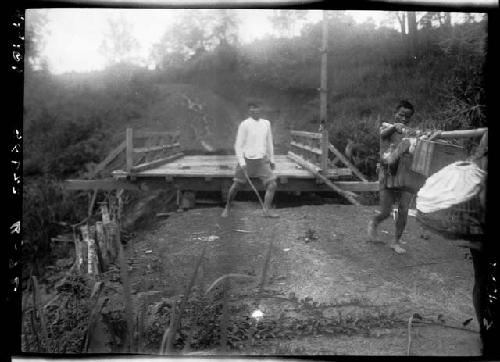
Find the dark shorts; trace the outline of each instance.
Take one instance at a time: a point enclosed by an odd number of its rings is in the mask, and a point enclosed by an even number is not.
[[[270,182],[276,179],[276,177],[273,172],[271,168],[269,160],[265,159],[245,159],[246,164],[247,168],[247,173],[249,177],[257,177],[261,180],[264,185],[266,185]],[[235,171],[234,181],[242,184],[246,184],[247,180],[242,169],[240,165],[238,164]]]

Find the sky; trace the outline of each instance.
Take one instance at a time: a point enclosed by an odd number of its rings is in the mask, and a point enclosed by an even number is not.
[[[150,67],[155,66],[148,63],[148,55],[153,44],[158,41],[165,31],[169,23],[178,18],[183,9],[74,9],[31,9],[27,11],[26,22],[30,23],[30,13],[38,11],[46,11],[48,22],[44,32],[45,40],[45,47],[41,54],[46,57],[50,71],[57,74],[69,72],[85,72],[103,69],[107,61],[99,49],[105,36],[109,18],[125,18],[130,24],[132,33],[139,43],[139,47],[134,57],[139,64]],[[272,32],[272,26],[268,18],[272,13],[273,9],[237,9],[240,21],[239,28],[239,37],[241,42],[245,43],[250,42]],[[383,11],[347,11],[353,17],[356,22],[360,23],[371,17],[377,25],[387,17]],[[310,10],[308,21],[315,22],[322,20],[322,10]]]

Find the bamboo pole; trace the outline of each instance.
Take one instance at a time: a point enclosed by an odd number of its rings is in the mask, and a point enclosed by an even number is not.
[[[487,128],[477,128],[479,129],[465,130],[443,131],[438,131],[431,139],[440,139],[453,138],[470,138],[482,136],[489,129]]]
[[[364,182],[369,182],[366,178],[352,163],[339,151],[331,144],[329,144],[329,149],[335,154],[336,158],[337,158],[353,171],[354,174]]]
[[[103,229],[103,241],[105,252],[107,256],[108,262],[109,263],[115,260],[116,256],[115,238],[114,227],[115,229],[115,224],[110,213],[110,208],[106,202],[100,203],[102,223]]]
[[[348,191],[343,190],[337,186],[320,173],[306,161],[299,156],[289,152],[287,156],[309,171],[315,176],[322,181],[328,186],[341,195],[354,205],[358,206],[362,205],[355,199],[356,194]]]
[[[126,146],[126,142],[124,140],[120,145],[111,151],[104,160],[100,163],[90,172],[89,171],[88,178],[90,179],[94,178],[98,173],[105,169],[105,167],[115,159],[121,153],[125,150]]]
[[[96,189],[94,189],[94,191],[92,195],[91,199],[89,203],[88,212],[88,217],[90,218],[92,214],[92,213],[95,203],[98,190]]]
[[[82,235],[82,239],[84,244],[86,245],[87,258],[87,267],[86,269],[87,273],[92,274],[92,267],[91,263],[92,263],[90,247],[89,246],[89,237],[90,239],[89,233],[89,229],[87,224],[80,226],[80,231]]]
[[[102,270],[103,272],[107,270],[109,265],[109,260],[108,256],[107,247],[105,243],[105,238],[103,224],[102,222],[96,222],[95,226],[96,228],[96,238],[101,262]]]
[[[97,229],[97,221],[96,224],[90,226],[91,234],[92,238],[94,241],[93,246],[94,244],[95,254],[95,263],[96,267],[97,275],[99,275],[106,270],[104,262],[100,244],[99,243]]]
[[[84,260],[83,258],[82,249],[81,243],[78,235],[77,235],[75,227],[73,227],[72,230],[73,237],[73,241],[75,246],[75,263],[78,274],[81,274]]]
[[[95,225],[88,226],[89,234],[88,244],[89,268],[89,274],[95,279],[99,274],[99,259],[97,246],[96,239],[96,230]]]

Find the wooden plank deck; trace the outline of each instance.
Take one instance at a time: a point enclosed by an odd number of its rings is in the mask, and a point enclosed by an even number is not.
[[[169,163],[164,164],[153,169],[136,172],[132,175],[137,178],[165,177],[226,178],[232,178],[237,164],[237,159],[235,155],[188,155]],[[285,155],[275,155],[275,161],[276,167],[274,172],[277,177],[281,177],[303,179],[315,179],[314,175],[290,159]],[[337,178],[343,176],[352,176],[352,171],[348,168],[338,168],[329,170],[325,176],[329,178]]]

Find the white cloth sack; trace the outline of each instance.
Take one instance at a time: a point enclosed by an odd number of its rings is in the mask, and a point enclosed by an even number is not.
[[[423,213],[429,213],[450,208],[452,206],[469,200],[480,192],[481,185],[486,173],[478,167],[475,163],[459,161],[451,164],[443,168],[429,177],[417,194],[416,201],[416,206],[417,210]]]
[[[411,154],[415,154],[414,153],[416,146],[417,142],[417,138],[416,137],[415,137],[408,138],[408,139],[410,143],[409,150],[407,151]]]

